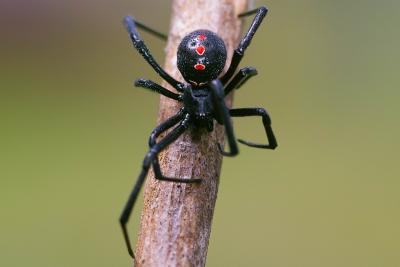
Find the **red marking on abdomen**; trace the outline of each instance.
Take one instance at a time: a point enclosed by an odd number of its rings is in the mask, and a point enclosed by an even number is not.
[[[205,51],[205,47],[201,45],[197,47],[196,50],[197,54],[199,55],[203,55]]]
[[[197,63],[199,64],[197,64],[193,67],[197,70],[204,70],[205,69],[205,65],[201,64]]]
[[[201,34],[202,35],[198,35],[197,38],[200,40],[205,40],[207,37],[205,35]]]

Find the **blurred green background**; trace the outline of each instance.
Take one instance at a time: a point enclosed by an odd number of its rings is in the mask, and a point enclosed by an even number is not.
[[[271,114],[279,145],[275,152],[242,147],[240,156],[224,161],[208,256],[207,266],[354,266],[400,266],[400,224],[399,119],[400,1],[281,0],[277,1],[256,1],[255,5],[267,4],[271,11],[246,54],[241,66],[254,65],[260,73],[237,92],[234,106],[239,107],[266,107]],[[147,136],[155,125],[158,108],[158,96],[142,89],[133,88],[132,82],[137,76],[161,81],[132,47],[121,24],[123,15],[131,14],[155,28],[168,32],[171,1],[42,0],[34,1],[15,1],[0,2],[0,266],[38,266],[42,267],[87,266],[131,266],[131,260],[126,252],[118,222],[120,212],[138,172],[142,158],[147,149]],[[259,119],[235,119],[236,136],[261,141],[265,139]],[[148,35],[143,34],[155,56],[162,62],[164,58],[164,43]],[[132,234],[137,230],[140,206],[132,216],[130,227]]]

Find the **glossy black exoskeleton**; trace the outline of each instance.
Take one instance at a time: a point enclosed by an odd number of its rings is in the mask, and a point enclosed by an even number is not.
[[[225,65],[227,54],[224,42],[219,36],[212,32],[207,30],[197,30],[185,36],[178,47],[177,56],[177,66],[182,75],[185,80],[195,87],[198,86],[205,85],[209,82],[217,78],[222,71]]]
[[[166,40],[166,36],[136,21],[131,17],[125,17],[124,22],[134,46],[147,62],[163,79],[176,89],[177,93],[171,91],[149,80],[139,79],[134,82],[136,86],[146,88],[183,103],[182,107],[177,114],[169,118],[154,129],[151,134],[149,140],[150,149],[143,160],[141,172],[120,217],[120,221],[129,254],[134,258],[134,255],[126,226],[134,204],[150,167],[153,166],[156,179],[167,181],[186,183],[201,182],[199,178],[183,178],[167,177],[162,174],[158,159],[158,153],[175,141],[180,136],[192,125],[198,128],[205,128],[209,131],[213,131],[214,119],[218,124],[224,125],[229,151],[225,152],[220,144],[217,144],[219,150],[225,156],[234,156],[238,154],[238,149],[230,117],[261,116],[268,142],[267,144],[259,144],[237,139],[241,143],[253,147],[269,149],[276,149],[277,143],[271,125],[270,118],[264,108],[249,108],[227,109],[224,99],[233,89],[237,89],[241,86],[251,77],[257,74],[256,69],[251,67],[242,68],[235,74],[237,68],[257,29],[268,11],[265,6],[242,14],[239,17],[255,14],[252,24],[235,50],[227,72],[221,76],[226,62],[227,54],[224,42],[218,35],[208,30],[199,30],[192,32],[185,36],[178,47],[177,56],[177,66],[186,83],[177,81],[163,70],[155,60],[137,31],[136,26]],[[158,136],[174,126],[176,126],[161,139],[157,141]]]

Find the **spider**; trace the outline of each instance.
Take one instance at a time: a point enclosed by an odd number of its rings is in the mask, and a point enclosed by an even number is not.
[[[261,7],[241,14],[238,17],[243,17],[255,14],[252,24],[233,53],[232,60],[226,73],[219,77],[225,65],[227,54],[223,40],[216,34],[208,30],[202,29],[194,31],[185,36],[178,47],[177,56],[177,66],[186,83],[177,81],[163,70],[155,60],[137,31],[137,27],[149,32],[165,40],[166,36],[136,21],[130,16],[124,17],[124,23],[134,46],[152,68],[179,93],[174,93],[150,80],[141,79],[135,80],[135,86],[146,88],[182,103],[182,107],[177,114],[169,118],[154,129],[151,133],[149,140],[150,149],[143,160],[142,168],[120,218],[120,222],[128,251],[132,258],[135,258],[127,229],[127,223],[137,197],[150,167],[153,167],[156,179],[166,181],[185,183],[196,183],[202,180],[197,178],[184,178],[167,177],[163,175],[159,165],[158,154],[177,139],[191,126],[198,128],[206,128],[209,132],[213,131],[214,121],[224,126],[230,151],[224,151],[220,143],[217,147],[223,156],[234,156],[238,154],[238,148],[232,126],[231,117],[260,116],[267,136],[268,144],[258,144],[238,139],[238,142],[251,147],[270,149],[276,149],[277,143],[271,125],[271,120],[264,108],[246,108],[228,109],[223,98],[233,90],[237,89],[251,77],[257,74],[256,69],[251,67],[242,68],[235,74],[237,68],[256,31],[260,25],[268,11],[267,7]],[[157,137],[177,124],[167,135],[157,142]]]

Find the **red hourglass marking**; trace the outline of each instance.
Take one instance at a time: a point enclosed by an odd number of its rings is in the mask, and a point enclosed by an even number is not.
[[[205,40],[207,37],[205,35],[201,34],[202,35],[198,35],[197,38],[200,40]]]
[[[197,64],[193,67],[197,70],[204,70],[205,69],[205,65],[201,64]]]
[[[197,54],[199,55],[203,55],[205,51],[205,47],[201,45],[197,47],[196,50]]]

